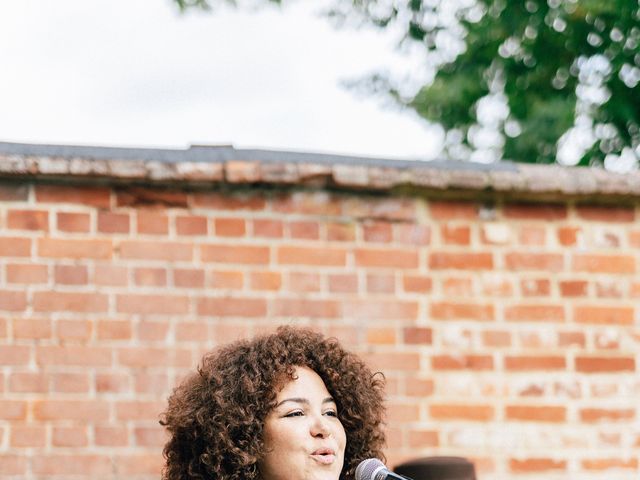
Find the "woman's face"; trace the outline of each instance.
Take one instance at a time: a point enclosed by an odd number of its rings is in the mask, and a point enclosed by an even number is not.
[[[261,473],[262,480],[338,480],[343,466],[346,438],[345,431],[339,419],[335,403],[319,375],[307,367],[296,367],[293,380],[289,381],[277,395],[275,407],[266,418],[264,428],[265,453],[258,465]]]

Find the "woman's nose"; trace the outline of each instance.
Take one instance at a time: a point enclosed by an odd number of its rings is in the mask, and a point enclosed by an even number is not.
[[[324,438],[330,435],[330,430],[329,425],[327,420],[324,416],[320,415],[319,416],[315,416],[310,427],[310,432],[313,437],[317,437]]]

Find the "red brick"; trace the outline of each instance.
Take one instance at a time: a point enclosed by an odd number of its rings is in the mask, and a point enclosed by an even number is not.
[[[69,186],[45,185],[35,185],[35,192],[36,201],[43,203],[67,203],[100,208],[109,208],[110,204],[111,192],[109,188],[92,186],[91,187]]]
[[[139,446],[162,448],[169,438],[162,427],[158,425],[154,427],[139,427],[134,429],[135,444]]]
[[[90,218],[89,214],[83,213],[62,212],[58,212],[56,218],[57,229],[62,232],[79,233],[88,233],[90,229]]]
[[[131,382],[129,375],[121,374],[101,373],[97,373],[95,379],[95,388],[98,393],[125,393],[131,391]]]
[[[410,250],[361,248],[356,248],[354,253],[356,266],[363,267],[403,268],[409,269],[413,269],[417,268],[419,259],[417,251]]]
[[[33,406],[34,419],[42,421],[47,421],[68,420],[96,422],[109,418],[109,403],[92,399],[90,400],[48,400],[36,401]]]
[[[5,202],[10,201],[26,201],[28,200],[30,185],[26,183],[19,184],[16,180],[11,180],[12,184],[4,183],[0,184],[0,200]]]
[[[249,210],[256,211],[265,209],[266,203],[265,198],[259,195],[251,193],[229,193],[207,192],[205,193],[196,193],[192,194],[192,201],[194,206],[208,208],[215,210]]]
[[[36,355],[36,363],[41,366],[79,366],[88,367],[92,366],[99,367],[111,366],[112,357],[110,348],[103,348],[92,346],[82,346],[68,345],[60,346],[56,345],[46,346],[37,346]]]
[[[20,455],[0,454],[0,472],[4,475],[10,475],[19,476],[26,479],[27,467],[27,463],[28,459],[25,455]]]
[[[13,425],[10,432],[10,446],[16,448],[40,448],[45,447],[46,441],[46,428],[42,426],[24,425]],[[4,473],[1,467],[0,468],[0,473]]]
[[[263,272],[251,272],[249,276],[249,282],[251,290],[257,290],[276,291],[280,289],[282,285],[282,281],[281,274],[278,272],[261,271]]]
[[[42,231],[49,231],[49,213],[45,210],[9,210],[7,213],[7,225],[9,229],[19,230]]]
[[[558,332],[558,346],[563,347],[575,346],[582,347],[586,346],[586,336],[584,332]]]
[[[469,303],[446,303],[443,302],[431,304],[430,311],[430,318],[441,320],[460,319],[467,319],[483,321],[490,321],[495,319],[494,306],[490,304],[485,305]]]
[[[518,240],[521,245],[530,246],[539,246],[541,247],[545,245],[547,236],[545,227],[528,225],[525,225],[520,227],[518,235]]]
[[[0,310],[15,312],[25,311],[27,304],[26,293],[23,291],[0,291]]]
[[[566,407],[556,406],[513,405],[508,405],[505,409],[505,415],[507,420],[540,422],[559,423],[566,421]]]
[[[429,379],[411,378],[407,378],[406,383],[406,395],[413,397],[419,397],[423,398],[429,396],[433,394],[435,389],[433,380]]]
[[[94,281],[96,285],[103,286],[128,286],[128,275],[126,267],[119,267],[108,265],[96,265],[94,272]]]
[[[573,297],[586,296],[588,291],[588,281],[577,281],[561,281],[559,284],[561,295],[564,297]]]
[[[136,401],[122,401],[115,403],[116,411],[116,419],[121,420],[144,420],[157,421],[160,413],[164,411],[166,407],[165,401],[150,401],[138,400]]]
[[[130,231],[130,218],[129,214],[123,213],[101,212],[97,212],[97,228],[99,233],[115,233],[128,234]]]
[[[421,344],[428,345],[432,344],[432,329],[424,327],[405,327],[403,330],[403,340],[405,344]]]
[[[206,323],[197,322],[181,322],[176,326],[175,333],[175,338],[177,342],[188,341],[199,342],[208,337],[208,327]]]
[[[418,313],[418,303],[411,301],[389,300],[374,300],[346,300],[342,302],[343,312],[343,317],[349,319],[374,320],[416,320]]]
[[[456,405],[449,403],[445,404],[431,404],[429,407],[430,416],[435,420],[443,420],[447,421],[454,420],[461,420],[486,422],[494,419],[495,416],[494,407],[487,405]]]
[[[505,261],[506,267],[510,270],[539,270],[557,272],[562,271],[564,267],[563,255],[559,254],[546,254],[524,253],[507,253],[505,256]]]
[[[573,246],[577,245],[579,236],[582,232],[582,229],[579,227],[559,227],[557,230],[557,239],[559,244],[563,246]]]
[[[464,202],[446,201],[442,202],[438,201],[434,201],[429,204],[430,211],[432,219],[440,220],[463,219],[471,220],[478,218],[478,205],[473,202]]]
[[[203,216],[189,215],[187,216],[179,216],[175,218],[176,232],[179,235],[191,236],[196,235],[208,235],[208,225],[207,218]]]
[[[29,284],[46,283],[48,280],[48,268],[46,265],[30,264],[7,264],[6,268],[7,282],[10,283]]]
[[[26,238],[12,237],[2,237],[0,240],[0,257],[27,257],[31,255],[31,240]]]
[[[522,279],[521,282],[521,290],[523,296],[549,296],[551,292],[551,282],[547,279]]]
[[[162,212],[143,210],[138,210],[136,218],[137,233],[147,235],[167,235],[169,231],[169,227],[168,216]]]
[[[405,223],[401,224],[394,224],[393,228],[394,230],[393,238],[396,243],[425,246],[430,244],[431,236],[431,231],[429,226],[425,225],[419,225],[411,223]]]
[[[14,365],[14,366],[21,365],[26,365],[29,363],[30,355],[30,347],[25,345],[0,345],[0,365],[7,365],[5,366]]]
[[[339,248],[317,248],[297,247],[292,246],[288,247],[279,247],[277,250],[277,263],[284,264],[324,266],[346,266],[346,250]]]
[[[623,422],[627,425],[636,418],[635,409],[631,408],[626,409],[614,408],[607,409],[603,408],[582,408],[579,412],[581,421],[587,423],[591,423],[603,421],[610,422],[612,421]]]
[[[333,274],[328,276],[329,291],[333,293],[356,293],[358,289],[358,276],[351,274]]]
[[[405,292],[410,293],[428,293],[432,291],[433,283],[431,278],[423,276],[415,275],[404,275],[402,281],[403,279],[403,288]]]
[[[381,371],[385,373],[396,370],[400,371],[411,372],[413,375],[418,370],[420,363],[420,357],[418,353],[404,352],[399,352],[389,353],[377,352],[375,353],[363,353],[360,356],[373,371]]]
[[[442,281],[442,290],[445,295],[456,296],[472,296],[474,291],[473,285],[473,281],[469,278],[444,278]]]
[[[391,294],[395,292],[395,276],[392,274],[368,274],[366,277],[366,288],[368,293],[377,294],[382,294],[386,293]]]
[[[32,457],[32,470],[37,475],[49,476],[60,475],[80,475],[89,477],[102,475],[103,476],[111,475],[112,471],[111,458],[107,455],[81,455],[77,454],[69,455],[54,454],[52,455],[40,455]]]
[[[197,303],[197,311],[199,315],[226,317],[264,317],[267,311],[266,306],[266,301],[261,298],[236,298],[225,297],[223,298],[200,298]]]
[[[170,326],[167,321],[149,320],[142,320],[137,325],[136,333],[138,341],[145,342],[150,342],[165,341],[168,335]]]
[[[611,458],[590,458],[581,461],[582,469],[593,471],[617,470],[624,469],[637,471],[639,463],[637,458],[633,458],[629,459]]]
[[[484,346],[491,347],[507,347],[511,346],[511,333],[504,331],[496,331],[491,330],[487,331],[482,331],[482,341]]]
[[[284,226],[283,222],[279,220],[263,219],[255,219],[251,221],[252,224],[253,236],[257,237],[276,238],[283,238]]]
[[[121,313],[142,314],[160,314],[167,315],[188,313],[189,309],[189,300],[188,296],[168,295],[123,294],[116,295],[116,310]]]
[[[562,220],[567,217],[567,206],[560,204],[507,204],[503,210],[504,216],[509,219],[536,220],[542,220],[549,221]]]
[[[158,260],[171,261],[193,261],[193,246],[191,243],[169,242],[131,241],[122,241],[119,246],[119,254],[122,259]]]
[[[356,233],[355,225],[351,223],[328,223],[326,229],[327,227],[327,240],[332,241],[343,241],[349,242],[355,240],[355,231]]]
[[[392,239],[392,225],[387,222],[370,222],[362,225],[363,235],[363,241],[375,243],[389,243]]]
[[[566,362],[564,357],[558,356],[506,356],[504,361],[505,363],[505,369],[508,371],[522,371],[541,370],[545,371],[560,370],[564,370],[566,367]]]
[[[162,268],[136,268],[134,271],[134,284],[142,286],[167,286],[167,273],[166,269]]]
[[[592,305],[588,306],[574,306],[574,322],[582,324],[615,325],[634,325],[634,307],[618,306],[600,306]]]
[[[93,328],[92,322],[85,320],[58,320],[57,325],[57,336],[60,340],[67,341],[72,340],[85,342],[90,338]]]
[[[396,333],[394,328],[374,327],[369,327],[366,332],[366,340],[367,344],[376,345],[394,345],[396,342]]]
[[[111,259],[113,250],[112,242],[108,240],[83,239],[73,240],[67,240],[47,238],[38,239],[38,254],[43,257],[58,258],[83,259]]]
[[[321,276],[317,273],[291,272],[288,276],[287,282],[289,291],[294,292],[319,292],[321,289]]]
[[[136,347],[134,348],[122,348],[117,351],[118,363],[121,365],[134,368],[144,368],[164,366],[169,366],[170,351],[164,348],[146,348]]]
[[[223,237],[243,237],[246,233],[245,220],[240,218],[216,218],[214,221],[214,225],[215,235]]]
[[[181,269],[177,268],[173,270],[173,279],[175,287],[188,288],[200,288],[204,287],[204,283],[205,275],[203,270],[195,269]]]
[[[564,460],[557,460],[546,458],[530,458],[526,459],[511,459],[509,462],[509,471],[516,473],[520,473],[543,472],[555,470],[566,470],[567,466],[567,462]]]
[[[269,247],[265,246],[226,245],[214,245],[208,244],[200,246],[202,261],[208,262],[225,263],[250,264],[268,264],[270,259]]]
[[[288,223],[289,237],[293,239],[308,240],[318,240],[320,237],[320,226],[318,222],[310,221],[293,221]]]
[[[57,447],[86,447],[88,444],[88,433],[86,429],[82,427],[54,427],[52,431],[52,446]]]
[[[291,193],[283,193],[272,200],[272,209],[277,212],[288,213],[316,215],[328,216],[341,214],[342,207],[339,198],[329,192],[317,190],[319,191],[299,191]]]
[[[493,269],[493,256],[489,253],[457,253],[435,252],[430,254],[429,259],[429,266],[433,269],[450,269],[473,270],[482,270]]]
[[[433,448],[439,446],[439,434],[437,431],[429,430],[409,430],[408,435],[408,446],[411,448],[420,449],[429,447]]]
[[[94,426],[94,441],[96,446],[115,447],[124,447],[128,446],[128,438],[129,436],[127,428],[122,426]]]
[[[244,282],[244,277],[242,272],[236,271],[221,271],[217,270],[208,272],[208,279],[206,283],[206,287],[225,289],[241,289]]]
[[[622,223],[629,222],[633,222],[635,219],[635,212],[633,207],[617,206],[613,207],[609,206],[603,206],[585,205],[585,206],[576,206],[576,214],[581,219],[590,221]]]
[[[26,372],[24,373],[12,373],[9,378],[9,391],[17,393],[45,393],[49,391],[48,380],[48,376],[42,373],[36,373]]]
[[[336,318],[340,315],[340,303],[336,301],[326,300],[300,299],[290,299],[278,298],[271,301],[271,314],[280,317],[289,317]]]
[[[108,308],[108,299],[107,295],[95,293],[65,292],[45,291],[47,292],[35,292],[33,295],[33,307],[36,312],[72,312],[93,313],[106,312]]]
[[[579,356],[575,358],[576,367],[576,371],[586,373],[604,373],[623,372],[627,371],[634,372],[636,368],[635,359],[631,357],[589,357]]]
[[[132,326],[130,321],[126,320],[102,320],[97,322],[96,331],[98,341],[99,340],[129,340],[132,336]]]
[[[471,228],[467,225],[453,225],[445,224],[440,227],[440,234],[442,243],[446,245],[457,245],[466,246],[470,245],[471,239]]]
[[[88,395],[90,391],[90,386],[89,375],[85,373],[61,373],[53,375],[53,391],[60,393],[84,393]]]
[[[434,355],[431,359],[432,368],[435,370],[472,370],[476,371],[491,370],[494,368],[493,358],[489,355],[458,355],[454,356],[450,355]]]
[[[564,308],[558,305],[535,305],[518,305],[507,307],[505,307],[505,319],[508,321],[528,321],[551,322],[564,322],[565,319]]]
[[[118,207],[152,207],[160,209],[165,207],[188,208],[188,195],[184,192],[176,190],[168,189],[140,187],[133,187],[129,186],[124,189],[116,191],[116,203]]]
[[[628,274],[635,273],[636,269],[634,256],[628,255],[605,255],[583,254],[575,254],[573,257],[572,267],[574,271],[594,273]]]
[[[27,401],[0,400],[0,420],[25,420],[27,413]]]
[[[52,329],[51,320],[47,318],[30,318],[28,319],[13,319],[13,328],[14,338],[19,339],[28,339],[32,340],[45,339],[50,339],[52,336]]]
[[[146,475],[152,478],[159,478],[161,474],[164,463],[162,456],[155,454],[128,454],[126,455],[116,455],[114,463],[115,471],[118,476],[125,476]]]
[[[56,265],[54,268],[54,283],[60,285],[86,285],[88,282],[88,270],[86,266],[74,265]]]

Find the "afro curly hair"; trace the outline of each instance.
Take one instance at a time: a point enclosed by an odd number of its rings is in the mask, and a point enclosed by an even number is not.
[[[347,442],[341,480],[352,480],[357,465],[366,458],[375,457],[384,459],[382,450],[385,440],[383,429],[383,401],[384,377],[380,374],[373,374],[358,357],[344,350],[335,338],[327,338],[311,330],[286,326],[278,328],[275,333],[232,343],[205,355],[199,367],[176,388],[168,400],[168,407],[161,417],[161,423],[170,435],[163,451],[166,462],[162,473],[165,480],[207,479],[224,480],[260,480],[258,462],[264,449],[263,428],[266,417],[275,405],[278,389],[293,378],[295,367],[308,367],[317,373],[336,402],[340,419],[345,430]]]

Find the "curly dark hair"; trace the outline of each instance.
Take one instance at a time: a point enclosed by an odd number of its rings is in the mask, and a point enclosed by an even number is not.
[[[166,461],[162,479],[171,480],[197,479],[234,480],[258,480],[260,476],[257,465],[264,450],[263,430],[265,419],[275,405],[278,389],[293,377],[295,367],[308,367],[318,374],[335,400],[347,440],[341,480],[352,480],[357,465],[364,459],[374,457],[384,459],[382,450],[385,440],[383,429],[383,400],[384,378],[381,374],[373,374],[358,357],[344,350],[335,338],[327,338],[311,330],[286,326],[278,328],[275,333],[233,343],[205,355],[197,371],[185,379],[173,392],[160,422],[167,430],[170,437],[163,450]]]

